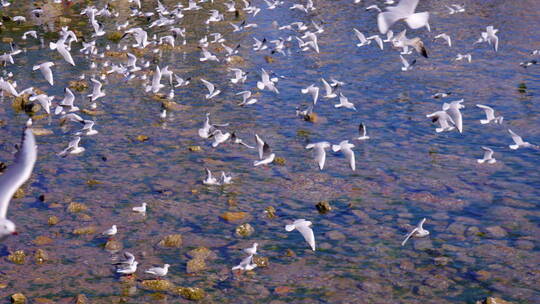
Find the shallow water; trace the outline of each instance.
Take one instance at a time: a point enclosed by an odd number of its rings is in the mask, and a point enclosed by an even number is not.
[[[54,133],[37,137],[40,155],[30,182],[24,186],[26,197],[12,200],[8,215],[16,224],[20,235],[3,240],[0,278],[2,299],[20,291],[28,297],[61,301],[82,293],[93,303],[188,302],[168,291],[164,299],[141,287],[140,280],[153,278],[142,270],[165,263],[172,265],[167,278],[176,285],[204,288],[207,302],[228,303],[369,303],[408,303],[473,302],[490,295],[521,303],[537,303],[540,292],[540,258],[538,244],[540,209],[540,154],[534,149],[509,150],[509,127],[529,142],[540,144],[539,66],[522,69],[518,63],[532,58],[528,52],[539,48],[540,4],[536,1],[465,1],[466,13],[447,15],[448,1],[421,1],[418,11],[431,11],[431,30],[408,31],[408,37],[421,36],[431,57],[408,56],[419,60],[412,71],[401,72],[399,55],[386,44],[384,52],[372,45],[356,48],[352,27],[369,34],[376,34],[376,14],[363,8],[378,1],[366,1],[359,6],[347,1],[315,1],[317,10],[308,15],[288,9],[290,2],[274,10],[264,10],[248,20],[259,27],[234,34],[228,22],[241,23],[232,13],[225,13],[226,22],[212,23],[209,30],[202,23],[211,7],[224,11],[221,1],[203,4],[204,10],[186,12],[180,25],[187,28],[188,45],[163,51],[161,56],[146,51],[143,59],[154,61],[149,70],[168,65],[177,75],[193,78],[189,87],[175,90],[174,101],[181,105],[164,122],[159,119],[160,102],[143,90],[143,82],[110,74],[103,86],[108,95],[97,102],[101,115],[83,117],[95,120],[99,134],[83,137],[84,154],[57,157],[79,127],[72,123],[62,128],[57,117],[37,119],[34,125]],[[34,39],[20,40],[24,30],[58,31],[58,17],[17,24],[5,20],[1,37],[10,37],[27,52],[15,57],[15,64],[7,66],[20,88],[36,86],[61,101],[64,87],[83,73],[89,78],[98,72],[89,68],[90,59],[79,53],[80,43],[73,43],[74,68]],[[273,39],[295,33],[276,31],[270,24],[275,20],[281,25],[297,21],[323,20],[325,32],[319,35],[320,54],[299,51],[294,42],[289,56],[272,55],[276,62],[267,63],[263,57],[270,53],[252,51],[253,37]],[[256,152],[230,143],[215,148],[196,134],[209,111],[213,123],[231,123],[227,129],[252,144],[254,132],[262,136],[286,165],[253,168]],[[223,33],[229,46],[241,43],[240,55],[246,62],[237,66],[249,72],[245,85],[233,85],[223,63],[199,62],[198,38],[215,31]],[[323,77],[346,81],[343,91],[359,112],[333,108],[334,100],[320,98],[315,110],[321,120],[314,124],[295,117],[295,107],[311,102],[300,90]],[[333,143],[357,137],[357,123],[366,123],[371,140],[355,143],[357,169],[352,173],[341,154],[328,153],[326,167],[320,172],[305,144],[326,140]],[[118,224],[117,240],[140,261],[136,287],[129,292],[110,264],[119,254],[103,250],[107,239],[98,233]],[[429,97],[440,91],[452,91],[450,100],[465,99],[463,135],[455,131],[437,134],[431,121],[424,116],[440,109],[443,101]],[[0,112],[2,135],[0,159],[10,164],[13,144],[17,142],[27,115],[13,111],[10,97],[5,97]],[[286,77],[278,82],[279,95],[264,90],[255,106],[237,107],[239,90],[254,89],[262,68]],[[260,243],[259,254],[269,258],[269,265],[241,275],[230,271],[243,257],[241,250],[255,242]],[[70,28],[80,30],[88,40],[92,32],[86,17],[78,14],[84,6],[76,1],[71,7],[50,5],[48,13],[71,18]],[[194,274],[186,274],[187,251],[202,246],[209,248],[218,258],[207,261],[207,270]],[[312,221],[318,249],[312,253],[298,232],[285,232],[284,225],[299,217]],[[234,184],[223,187],[203,186],[204,166],[215,172],[232,172]],[[496,54],[487,44],[471,45],[489,24],[499,29],[500,46]],[[430,236],[401,245],[402,237],[424,216]],[[31,71],[32,65],[54,58],[55,87],[49,86],[38,71]],[[484,116],[477,103],[490,105],[505,119],[504,125],[479,125]],[[156,245],[164,236],[177,232],[184,236],[181,249],[165,249]],[[477,165],[484,144],[494,149],[495,165]],[[223,93],[208,101],[200,77],[215,83]],[[219,217],[226,211],[248,212],[246,220],[230,223]],[[18,3],[3,11],[8,15],[30,15],[30,5]],[[22,266],[8,261],[8,253],[23,249],[29,256]],[[249,222],[256,231],[244,239],[234,235],[237,225]],[[31,257],[39,247],[47,251],[51,260],[38,266]],[[129,3],[119,0],[112,2],[123,22],[129,14]],[[91,88],[77,94],[76,105],[88,109]],[[431,38],[443,31],[453,36],[453,48]],[[146,201],[150,207],[146,218],[131,212],[131,208]],[[97,234],[77,236],[72,233],[75,228],[97,226]],[[81,214],[67,211],[69,202],[83,203],[89,209]],[[472,64],[451,61],[457,53],[472,53]],[[334,210],[320,215],[314,204],[328,200]],[[51,237],[52,243],[38,246],[34,240],[39,236]],[[117,45],[103,37],[96,42],[100,48]],[[271,220],[263,211],[273,205],[277,216]],[[122,63],[126,60],[107,57],[96,62]],[[54,215],[61,219],[57,225],[48,226],[48,218]],[[114,21],[102,19],[108,31],[114,27]],[[188,150],[192,145],[202,146],[200,153]],[[143,6],[146,12],[155,6],[150,1]],[[44,43],[57,40],[47,33]],[[257,7],[266,7],[263,1],[252,1]],[[95,1],[96,7],[102,8],[106,1]],[[136,140],[139,135],[149,136],[147,141]],[[170,8],[176,1],[161,1]],[[224,55],[211,46],[211,53]],[[403,24],[391,28],[398,33]],[[132,45],[131,38],[120,43]]]

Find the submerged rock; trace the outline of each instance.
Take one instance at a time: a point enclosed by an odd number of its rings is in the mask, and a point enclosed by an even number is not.
[[[315,205],[319,213],[321,214],[325,214],[331,211],[333,209],[328,201],[321,201]]]
[[[165,291],[170,290],[175,286],[170,281],[162,279],[158,279],[160,280],[145,280],[141,282],[142,287],[148,290],[157,291]]]
[[[258,256],[260,255],[256,255],[254,256],[253,257],[253,263],[257,265],[257,267],[268,267],[269,265],[269,261],[268,257]]]
[[[194,152],[200,152],[202,150],[200,146],[196,145],[192,146],[190,146],[188,147],[189,151]]]
[[[118,241],[111,239],[110,240],[109,239],[105,245],[105,248],[107,251],[116,252],[121,250],[122,248],[122,244]]]
[[[88,299],[84,294],[80,294],[75,297],[75,304],[84,304],[88,303]]]
[[[278,165],[283,166],[286,164],[286,160],[282,157],[275,157],[274,162],[274,163]]]
[[[502,299],[494,297],[489,297],[482,301],[476,301],[476,304],[512,304],[512,302],[506,301]]]
[[[49,237],[45,236],[37,236],[33,241],[34,244],[39,246],[46,245],[50,244],[54,242],[54,240]]]
[[[21,293],[16,293],[11,296],[11,302],[14,304],[23,304],[27,303],[27,298]]]
[[[235,234],[240,237],[247,237],[253,234],[254,233],[254,229],[248,222],[237,227],[235,231]]]
[[[276,217],[276,210],[273,206],[269,206],[265,208],[264,212],[267,216],[267,217],[271,219]]]
[[[199,247],[197,248],[192,250],[186,253],[188,257],[195,259],[198,258],[205,260],[208,259],[213,259],[217,258],[217,255],[209,249],[205,247]]]
[[[171,248],[180,248],[182,244],[182,236],[179,234],[171,234],[162,239],[158,244],[159,246]]]
[[[41,249],[37,249],[35,253],[34,254],[34,259],[37,264],[42,264],[49,260],[49,258],[48,254],[45,250]]]
[[[229,222],[242,220],[247,217],[248,213],[244,212],[226,212],[222,214],[221,215],[220,217]]]
[[[70,88],[75,90],[79,92],[81,92],[88,88],[88,83],[84,80],[72,80],[74,81],[69,81],[68,85],[69,87]]]
[[[77,228],[73,230],[73,234],[77,235],[90,234],[95,234],[97,230],[96,227],[92,226],[89,226],[85,227]]]
[[[89,210],[87,209],[89,208],[85,205],[81,203],[79,203],[71,202],[68,206],[67,210],[71,213],[77,213],[85,211]]]
[[[177,294],[188,300],[196,301],[205,298],[205,293],[203,289],[196,287],[178,287],[173,291]]]
[[[206,270],[207,267],[204,259],[200,258],[195,258],[193,259],[192,259],[187,262],[186,271],[188,273],[193,273],[200,272]]]
[[[11,262],[15,263],[20,265],[25,263],[26,255],[24,251],[22,250],[18,250],[9,255],[8,258]]]

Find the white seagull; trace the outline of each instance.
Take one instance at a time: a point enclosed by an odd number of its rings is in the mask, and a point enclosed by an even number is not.
[[[404,240],[401,244],[403,246],[404,246],[410,237],[424,237],[429,235],[429,231],[424,229],[423,230],[423,225],[426,220],[426,218],[423,218],[418,224],[411,232],[407,234],[405,239]]]
[[[220,90],[216,90],[215,85],[210,82],[202,78],[200,79],[207,88],[209,92],[209,93],[205,95],[206,100],[207,99],[210,99],[216,96],[222,92]]]
[[[502,124],[503,120],[503,116],[495,116],[495,112],[493,108],[490,107],[485,105],[477,104],[476,106],[484,110],[486,117],[486,119],[484,120],[480,120],[480,123],[483,124],[487,124],[491,122],[494,122],[498,124]]]
[[[364,123],[360,123],[359,126],[359,132],[360,136],[356,139],[359,140],[366,140],[370,138],[371,137],[367,136],[367,129]]]
[[[37,148],[35,138],[31,126],[32,123],[29,119],[23,132],[19,149],[15,155],[15,159],[13,164],[9,166],[7,170],[0,176],[0,240],[12,234],[16,234],[16,227],[14,223],[6,218],[8,208],[10,201],[15,193],[30,177],[34,167],[37,157]]]
[[[168,271],[168,268],[171,266],[168,264],[164,264],[164,266],[162,267],[153,267],[146,270],[145,273],[153,274],[154,275],[158,277],[162,277],[167,275]]]
[[[379,13],[377,19],[379,31],[384,35],[394,23],[400,20],[404,20],[410,28],[417,29],[425,26],[429,31],[429,23],[428,25],[429,14],[428,12],[414,13],[415,9],[418,4],[419,0],[401,0],[397,6],[387,7],[386,8],[387,11]]]
[[[325,163],[326,155],[326,151],[324,150],[328,148],[332,145],[328,142],[325,141],[321,142],[309,144],[304,148],[307,149],[313,149],[315,152],[315,159],[319,166],[320,170],[323,170]]]
[[[312,223],[313,222],[307,221],[304,219],[297,219],[291,224],[285,226],[286,231],[290,232],[294,230],[295,229],[299,231],[302,235],[313,251],[315,251],[316,250],[315,245],[315,240],[314,233],[311,227]]]
[[[357,111],[353,103],[349,102],[348,98],[346,97],[340,92],[339,95],[339,99],[340,103],[333,106],[336,108],[340,108],[342,107],[355,110],[356,111]]]
[[[333,152],[338,152],[340,151],[345,155],[350,167],[354,172],[355,170],[355,156],[353,151],[351,149],[355,147],[354,144],[350,144],[348,140],[343,140],[345,141],[341,141],[338,145],[332,145],[332,148]]]
[[[538,147],[534,145],[529,143],[530,142],[524,142],[521,136],[520,136],[515,133],[510,129],[508,129],[508,131],[510,134],[515,144],[513,145],[509,145],[509,148],[513,150],[516,150],[521,147],[531,147],[536,148]]]
[[[482,159],[477,159],[478,164],[482,164],[486,162],[490,164],[492,164],[496,162],[496,160],[497,159],[493,158],[494,151],[491,149],[487,147],[482,146],[482,148],[484,151],[484,155]]]
[[[51,68],[51,67],[55,65],[53,62],[45,62],[38,65],[33,66],[33,69],[34,71],[39,69],[44,77],[51,86],[54,85],[53,74]]]
[[[143,202],[141,206],[137,206],[132,208],[133,211],[138,213],[142,213],[145,214],[146,212],[147,207],[147,203],[145,202]]]

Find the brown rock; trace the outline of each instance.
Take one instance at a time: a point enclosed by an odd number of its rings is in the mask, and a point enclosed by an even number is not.
[[[196,287],[178,287],[178,288],[174,290],[174,292],[189,300],[196,301],[201,300],[205,298],[205,293],[203,289]]]
[[[187,256],[193,259],[197,259],[197,258],[205,260],[208,259],[213,259],[217,258],[217,255],[206,247],[199,247],[197,248],[192,250],[188,252],[187,251]]]
[[[141,284],[144,289],[146,289],[154,291],[166,291],[171,289],[175,286],[170,281],[162,279],[158,279],[160,280],[143,280]]]
[[[247,237],[253,234],[254,233],[254,229],[249,223],[245,223],[245,224],[240,225],[236,228],[235,232],[236,236],[241,237]]]
[[[27,303],[27,301],[26,296],[25,296],[21,293],[16,293],[11,296],[11,302],[14,304],[23,304]]]
[[[490,279],[491,277],[491,273],[485,270],[480,270],[476,272],[475,271],[474,275],[477,280],[481,281],[485,281]]]
[[[20,265],[25,263],[26,254],[25,253],[23,250],[18,250],[9,255],[8,258],[11,262],[15,263]]]
[[[276,287],[274,291],[278,294],[281,295],[286,294],[292,292],[293,289],[291,287],[287,286],[278,286],[280,287]]]
[[[498,226],[489,226],[491,227],[487,227],[486,230],[487,231],[489,236],[495,238],[504,238],[508,235],[507,233],[502,227]]]
[[[95,234],[97,230],[96,227],[92,226],[86,226],[88,227],[84,227],[78,228],[73,230],[73,234],[77,235],[90,234]]]
[[[200,272],[206,270],[207,267],[205,262],[203,259],[199,258],[195,258],[190,260],[187,262],[186,272],[189,273],[193,273]]]
[[[84,294],[80,294],[76,296],[75,301],[76,304],[84,304],[88,303],[88,299]]]
[[[260,255],[256,255],[254,256],[253,257],[253,263],[257,265],[257,267],[268,267],[269,263],[269,261],[268,257],[258,256]]]
[[[120,242],[112,239],[109,239],[105,245],[105,248],[107,251],[116,252],[121,250],[123,246],[122,245]]]
[[[244,212],[226,212],[222,214],[221,215],[220,217],[229,222],[237,221],[242,220],[248,216],[248,213]]]
[[[161,247],[176,248],[180,248],[182,244],[182,236],[179,234],[172,234],[165,237],[165,238],[160,241],[158,245],[163,246]]]
[[[37,264],[42,264],[49,260],[49,258],[48,254],[45,250],[41,249],[37,249],[34,255],[34,259]]]
[[[71,202],[68,206],[67,210],[71,213],[77,213],[81,212],[86,211],[88,210],[87,206],[81,203],[79,203]]]
[[[37,236],[33,241],[34,244],[39,246],[46,245],[50,244],[54,242],[50,237],[44,236]]]
[[[48,219],[48,225],[52,226],[57,224],[59,222],[59,218],[56,216],[50,216]]]

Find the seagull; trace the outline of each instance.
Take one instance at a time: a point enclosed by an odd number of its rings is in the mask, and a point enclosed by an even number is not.
[[[29,101],[33,101],[37,100],[40,104],[47,114],[50,114],[50,108],[52,104],[51,102],[56,97],[54,96],[50,96],[50,97],[45,94],[40,94],[38,95],[37,95],[29,97]]]
[[[53,73],[52,72],[51,67],[55,65],[53,62],[46,62],[38,65],[33,66],[33,69],[34,71],[39,69],[44,77],[48,82],[51,86],[54,85],[53,77]]]
[[[301,93],[304,94],[309,94],[312,96],[313,100],[313,104],[314,106],[317,102],[319,94],[319,87],[315,86],[316,85],[312,84],[306,88],[301,89]]]
[[[221,130],[217,129],[210,136],[214,138],[214,142],[212,143],[212,147],[216,148],[217,147],[222,143],[226,142],[230,137],[231,135],[229,132],[225,133],[224,134]]]
[[[73,140],[69,142],[68,147],[59,153],[58,152],[58,156],[59,156],[65,157],[69,151],[70,154],[77,154],[81,153],[86,150],[85,149],[84,147],[80,147],[79,144],[81,138],[80,136],[76,136]]]
[[[334,98],[338,96],[336,93],[337,90],[336,90],[338,86],[337,85],[334,87],[329,84],[324,78],[321,78],[322,83],[325,90],[325,94],[323,97],[331,99],[332,98]]]
[[[124,268],[120,269],[119,269],[116,271],[117,273],[130,275],[136,272],[138,263],[139,262],[135,261],[133,263]]]
[[[102,234],[105,235],[109,236],[113,236],[117,234],[117,227],[116,225],[112,225],[112,227],[104,231]]]
[[[177,87],[186,86],[190,83],[191,77],[186,78],[185,80],[179,76],[175,74],[174,73],[175,81],[178,83],[173,87]]]
[[[397,6],[387,7],[385,9],[388,11],[379,13],[377,19],[379,31],[384,35],[394,23],[400,20],[404,20],[410,28],[417,29],[425,26],[429,30],[430,30],[428,22],[429,16],[429,12],[414,13],[415,9],[418,4],[419,0],[401,0]]]
[[[253,164],[254,166],[258,166],[272,163],[275,159],[275,155],[271,150],[270,146],[265,142],[256,134],[255,134],[257,146],[257,148],[259,156],[259,161],[255,161]]]
[[[451,92],[439,92],[434,94],[430,97],[436,99],[445,98],[451,95]]]
[[[241,83],[243,83],[246,81],[247,77],[247,73],[237,68],[229,68],[229,71],[231,71],[235,73],[235,77],[229,80],[234,84]]]
[[[490,107],[485,105],[477,104],[476,106],[484,110],[485,111],[486,119],[484,120],[480,120],[480,123],[483,124],[487,124],[493,121],[494,122],[498,124],[502,124],[503,120],[503,116],[498,116],[496,117],[494,113],[495,113],[493,108]]]
[[[377,5],[372,5],[365,8],[366,11],[370,10],[374,10],[378,12],[379,13],[383,12],[382,11]],[[355,2],[356,3],[357,3],[356,1],[360,1],[358,3],[361,1],[359,0],[355,0]]]
[[[509,148],[513,150],[516,150],[521,147],[529,147],[536,148],[538,147],[534,145],[529,143],[530,142],[524,142],[521,136],[520,136],[515,133],[510,129],[508,129],[508,131],[510,134],[515,144],[513,145],[509,145]]]
[[[454,129],[454,122],[451,116],[445,111],[438,111],[431,114],[425,115],[427,116],[425,117],[432,118],[432,122],[438,122],[440,126],[440,128],[436,128],[436,132],[439,133],[445,131],[450,131]]]
[[[257,99],[253,98],[249,98],[253,95],[252,94],[250,91],[244,91],[234,94],[237,95],[241,95],[243,99],[243,101],[237,105],[242,106],[249,105],[253,104],[257,102]]]
[[[163,264],[165,265],[161,268],[162,267],[153,267],[146,270],[145,273],[153,274],[154,275],[158,277],[162,277],[167,275],[168,271],[168,268],[171,266],[168,264]]]
[[[290,232],[294,230],[295,229],[299,231],[302,235],[313,251],[315,251],[315,241],[313,229],[309,227],[313,224],[311,223],[313,222],[307,221],[304,219],[297,219],[291,224],[285,226],[286,231]]]
[[[340,92],[339,95],[339,99],[340,103],[333,106],[336,108],[340,108],[342,107],[355,110],[356,111],[357,111],[353,103],[349,102],[348,98],[346,97]]]
[[[446,7],[449,11],[449,13],[450,15],[465,11],[465,7],[464,9],[463,5],[451,4],[451,7],[447,6]]]
[[[410,237],[424,237],[429,235],[429,231],[424,229],[423,230],[423,225],[426,220],[426,218],[423,218],[418,224],[411,232],[407,234],[405,239],[404,240],[401,244],[403,246],[404,246]]]
[[[0,240],[12,234],[16,234],[16,226],[12,221],[6,218],[8,208],[10,201],[15,193],[30,177],[34,167],[37,157],[37,148],[35,138],[31,127],[32,123],[31,119],[29,119],[23,131],[21,139],[20,147],[15,155],[15,160],[1,176],[0,174]]]
[[[434,38],[434,40],[438,39],[441,38],[439,39],[444,39],[447,43],[450,48],[452,46],[451,37],[448,35],[444,33],[441,34],[437,35]]]
[[[200,137],[205,139],[210,137],[213,132],[214,132],[215,128],[214,126],[224,127],[229,125],[228,123],[224,124],[216,124],[214,125],[210,124],[210,117],[209,119],[210,113],[207,113],[206,116],[205,123],[204,121],[203,127],[198,130],[198,133]]]
[[[30,30],[32,31],[28,31],[24,32],[21,38],[23,39],[21,40],[27,40],[27,37],[30,36],[36,39],[37,39],[37,32],[34,30]]]
[[[319,166],[320,170],[323,170],[325,163],[326,155],[326,151],[324,150],[328,148],[332,145],[328,142],[324,141],[322,142],[321,142],[309,144],[304,148],[309,149],[314,149],[315,153],[315,159],[317,162]]]
[[[375,40],[380,49],[383,50],[384,48],[384,46],[383,41],[379,35],[374,35],[366,38],[371,41],[371,40]]]
[[[484,151],[484,155],[482,159],[477,159],[477,163],[482,164],[486,162],[490,164],[492,164],[496,162],[496,159],[492,157],[494,152],[492,149],[483,146],[482,148]]]
[[[392,39],[392,43],[394,47],[398,48],[402,48],[403,50],[402,54],[409,54],[408,48],[413,47],[417,53],[421,54],[423,57],[428,58],[427,51],[423,42],[419,37],[412,38],[410,39],[406,37],[406,30],[404,30],[398,34]]]
[[[65,95],[64,99],[60,102],[59,103],[55,110],[55,115],[64,114],[66,114],[66,110],[68,112],[74,112],[79,110],[79,108],[73,105],[74,99],[75,101],[75,96],[72,91],[68,88],[67,87],[63,90],[65,90]]]
[[[213,176],[211,171],[207,168],[205,168],[207,175],[206,179],[204,181],[203,179],[203,184],[206,185],[219,185],[218,179]]]
[[[227,175],[223,170],[221,173],[221,183],[219,184],[224,185],[231,184],[232,182],[232,176],[231,174]]]
[[[135,260],[135,257],[132,253],[125,251],[124,254],[125,259],[117,263],[113,264],[114,265],[130,265],[134,264]]]
[[[200,79],[207,88],[209,92],[209,93],[205,95],[205,97],[206,99],[210,99],[216,96],[222,92],[220,90],[216,90],[214,84],[201,78],[202,79]]]
[[[242,250],[249,255],[253,255],[257,254],[257,251],[258,243],[255,243],[250,247]]]
[[[209,52],[206,48],[202,47],[201,49],[202,55],[202,57],[198,59],[202,62],[210,60],[211,61],[215,61],[219,62],[219,59],[214,55]]]
[[[357,47],[361,47],[365,45],[367,45],[371,43],[371,40],[368,40],[363,33],[358,30],[355,28],[353,28],[353,30],[357,38],[360,42],[361,43],[356,44]]]
[[[239,269],[237,270],[242,270],[247,271],[252,270],[257,267],[257,264],[253,263],[253,255],[249,255],[241,261],[239,265],[232,267],[232,269],[233,271]]]
[[[138,213],[142,213],[145,214],[146,212],[147,204],[145,201],[141,206],[137,206],[132,208],[133,211]]]
[[[366,140],[370,138],[371,137],[367,136],[367,129],[364,123],[360,123],[359,126],[359,131],[360,137],[357,138],[357,140]]]
[[[461,104],[465,101],[462,99],[460,100],[453,101],[450,103],[444,103],[443,106],[443,110],[447,112],[450,116],[454,122],[454,124],[460,133],[462,133],[463,129],[462,115],[460,111],[460,109],[464,108],[465,106]]]
[[[233,143],[242,145],[246,147],[252,149],[256,147],[254,147],[249,145],[243,142],[243,140],[237,137],[235,133],[236,132],[232,132],[231,137],[231,141],[232,139]]]
[[[261,81],[257,81],[257,87],[259,90],[263,90],[266,88],[271,91],[277,93],[275,94],[279,94],[279,92],[275,85],[275,81],[272,80],[274,79],[270,79],[270,77],[268,73],[263,69],[261,69]]]
[[[530,66],[538,64],[538,61],[534,59],[532,60],[530,60],[522,62],[519,64],[521,67],[526,68]]]
[[[71,55],[68,49],[68,45],[67,47],[62,40],[60,40],[56,43],[50,42],[49,46],[51,50],[55,50],[56,49],[61,56],[62,56],[64,60],[74,66],[75,66],[75,64]]]
[[[81,131],[75,133],[75,135],[79,136],[81,135],[85,135],[89,136],[93,135],[98,134],[98,131],[93,129],[93,127],[95,123],[93,120],[83,120],[82,122],[84,125]]]
[[[162,84],[161,85],[161,80],[164,75],[164,73],[157,64],[156,68],[152,76],[152,80],[151,85],[146,87],[145,91],[147,92],[158,93],[160,89],[161,89],[166,86]],[[165,71],[166,68],[162,69]]]
[[[13,84],[7,81],[5,81],[1,76],[0,79],[0,90],[2,91],[2,95],[5,92],[17,97],[19,96],[19,94],[16,90]]]
[[[259,51],[267,49],[268,47],[266,37],[265,39],[264,37],[262,41],[257,39],[258,38],[253,37],[253,38],[255,41],[255,43],[253,45],[253,50],[255,51]]]
[[[486,32],[482,32],[480,37],[474,44],[486,42],[490,45],[494,47],[495,52],[499,51],[498,50],[498,44],[499,40],[497,35],[496,37],[496,33],[498,32],[498,29],[494,29],[494,27],[492,26],[487,26],[486,28]]]
[[[407,71],[411,70],[413,65],[416,63],[416,59],[415,59],[410,63],[401,55],[400,54],[401,61],[403,65],[401,68],[402,71]]]
[[[472,55],[470,54],[462,54],[458,53],[455,58],[454,61],[460,61],[465,59],[470,63],[472,60]]]
[[[94,84],[92,94],[86,95],[89,97],[91,97],[91,102],[95,101],[100,98],[105,96],[105,92],[101,90],[102,88],[102,84],[99,80],[92,78],[91,79],[92,83]]]
[[[355,156],[353,150],[351,149],[355,147],[354,144],[350,144],[348,140],[343,140],[345,141],[341,141],[338,145],[332,145],[332,148],[333,152],[337,152],[341,151],[346,157],[349,163],[350,168],[354,171],[355,171]]]

